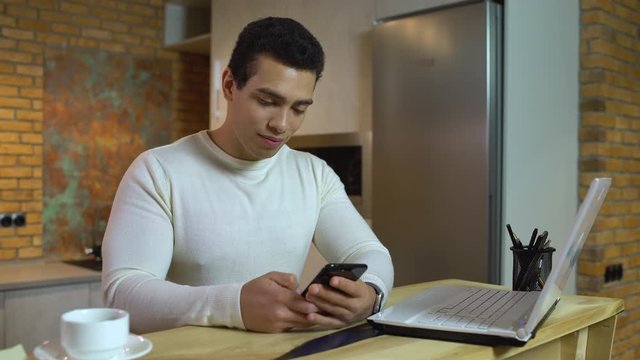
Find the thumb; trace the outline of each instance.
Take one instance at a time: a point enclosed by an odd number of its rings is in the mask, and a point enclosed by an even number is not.
[[[291,273],[277,272],[271,272],[268,277],[279,285],[286,288],[290,290],[296,290],[298,286],[296,275]]]

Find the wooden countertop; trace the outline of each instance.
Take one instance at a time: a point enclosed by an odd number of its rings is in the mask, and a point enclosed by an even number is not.
[[[0,291],[69,284],[100,281],[101,277],[100,272],[64,263],[57,260],[47,260],[40,260],[0,263]]]
[[[500,359],[521,355],[525,352],[576,331],[615,316],[623,310],[623,302],[619,299],[602,298],[571,295],[563,295],[561,300],[532,340],[525,347],[498,346],[494,347],[387,335],[365,340],[348,346],[313,355],[309,358],[369,359],[373,358],[396,359],[456,359],[460,358],[479,359]],[[266,334],[249,332],[232,329],[187,326],[143,335],[154,343],[153,351],[145,357],[149,359],[253,359],[276,358],[306,341],[334,331],[305,331],[276,334]],[[426,288],[440,284],[460,284],[494,288],[499,286],[475,283],[458,280],[443,280],[394,288],[389,299],[389,306]]]

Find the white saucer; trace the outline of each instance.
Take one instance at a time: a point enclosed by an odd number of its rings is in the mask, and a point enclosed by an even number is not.
[[[141,336],[130,334],[127,342],[122,351],[121,355],[116,358],[119,360],[123,360],[136,359],[149,353],[153,347],[153,345],[151,341]],[[33,353],[36,358],[40,360],[72,360],[72,358],[68,356],[58,341],[46,341],[35,348]]]

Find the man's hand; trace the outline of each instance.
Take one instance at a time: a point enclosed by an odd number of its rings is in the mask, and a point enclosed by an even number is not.
[[[282,332],[294,328],[305,328],[316,324],[312,321],[308,320],[307,316],[320,310],[316,306],[306,301],[297,291],[298,284],[295,274],[277,272],[271,272],[245,283],[241,290],[240,303],[243,322],[246,329],[261,332]]]
[[[331,287],[324,287],[319,284],[312,284],[309,289],[306,295],[306,300],[316,305],[320,311],[319,313],[312,313],[307,315],[307,320],[314,324],[326,327],[336,328],[345,326],[350,323],[362,320],[371,315],[376,298],[375,290],[370,286],[360,280],[354,281],[338,276],[333,276],[330,281]]]

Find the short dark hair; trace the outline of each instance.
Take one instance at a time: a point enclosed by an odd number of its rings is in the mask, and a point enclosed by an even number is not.
[[[228,65],[238,88],[242,88],[255,72],[252,67],[259,55],[266,55],[283,64],[301,70],[307,70],[315,72],[317,82],[320,78],[324,67],[324,52],[318,40],[300,23],[290,18],[268,17],[249,23],[240,33],[237,40]]]

